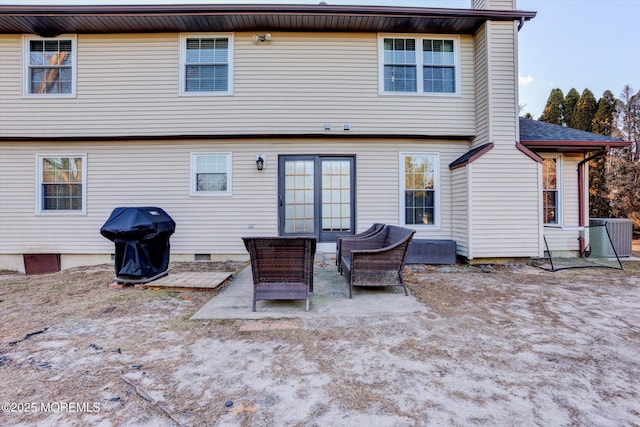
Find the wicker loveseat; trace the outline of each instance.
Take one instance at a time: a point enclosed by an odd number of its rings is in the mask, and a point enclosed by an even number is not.
[[[366,230],[358,234],[352,235],[338,236],[336,239],[336,264],[338,267],[338,271],[342,272],[341,271],[342,245],[343,240],[359,239],[358,238],[368,237],[375,234],[379,232],[383,229],[385,224],[379,223],[375,223]]]
[[[403,281],[402,273],[408,248],[415,231],[398,226],[386,225],[381,231],[371,236],[353,239],[344,239],[341,245],[341,272],[345,273],[349,281],[349,297],[352,298],[352,286],[402,286],[406,296],[408,291]]]
[[[309,237],[243,237],[244,244],[250,255],[253,280],[253,305],[252,310],[256,312],[256,300],[306,300],[306,310],[309,311],[309,292],[313,292],[313,265],[316,248],[316,239]]]

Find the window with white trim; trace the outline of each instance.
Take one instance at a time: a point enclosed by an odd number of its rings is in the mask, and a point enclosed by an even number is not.
[[[379,44],[380,54],[380,93],[455,94],[459,92],[458,85],[458,39],[454,37],[415,37],[393,36],[381,36]]]
[[[542,167],[543,195],[543,218],[544,224],[561,224],[560,217],[561,213],[560,208],[560,192],[561,186],[559,168],[560,170],[560,158],[555,157],[543,159]]]
[[[231,35],[181,35],[181,51],[180,88],[181,94],[232,94],[232,63],[233,41]]]
[[[415,153],[401,154],[401,192],[402,220],[405,225],[437,225],[439,218],[438,212],[439,188],[439,159],[437,154]]]
[[[384,50],[384,63],[383,67],[384,73],[384,92],[417,92],[417,86],[416,44],[416,39],[388,38],[384,38],[383,42]]]
[[[84,213],[86,209],[86,154],[74,155],[43,155],[37,155],[38,187],[37,191],[38,199],[37,206],[40,213],[56,212],[77,213]]]
[[[75,96],[76,78],[76,36],[62,36],[54,38],[41,38],[33,36],[24,36],[24,95]]]
[[[422,42],[423,66],[423,88],[424,92],[435,93],[456,93],[456,87],[454,40],[448,39],[424,39]]]
[[[192,153],[191,158],[191,195],[211,196],[222,195],[231,195],[231,153]]]

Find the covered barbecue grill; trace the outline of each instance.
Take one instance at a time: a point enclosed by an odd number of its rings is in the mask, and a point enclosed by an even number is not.
[[[119,207],[114,209],[109,218],[101,228],[100,233],[115,244],[115,262],[114,266],[117,281],[127,283],[146,283],[166,275],[168,271],[170,248],[169,239],[175,230],[175,222],[163,209],[156,207]]]

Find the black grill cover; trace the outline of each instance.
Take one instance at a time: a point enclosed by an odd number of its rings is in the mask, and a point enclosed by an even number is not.
[[[117,207],[112,213],[100,230],[102,235],[115,243],[115,271],[117,278],[137,280],[151,278],[162,275],[168,270],[170,248],[169,239],[175,230],[175,222],[163,209],[155,207]]]

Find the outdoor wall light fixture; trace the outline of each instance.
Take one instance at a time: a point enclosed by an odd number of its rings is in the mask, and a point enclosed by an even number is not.
[[[264,167],[264,158],[259,154],[257,157],[256,162],[256,166],[258,171],[262,171]]]
[[[252,38],[254,42],[261,42],[270,41],[272,37],[270,33],[266,33],[262,35],[254,35]]]

